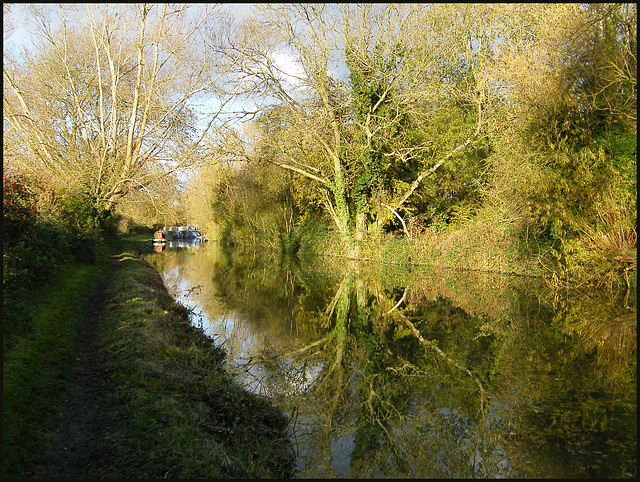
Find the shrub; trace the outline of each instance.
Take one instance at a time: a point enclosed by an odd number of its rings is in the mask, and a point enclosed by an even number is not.
[[[19,176],[10,175],[5,172],[3,174],[3,221],[4,239],[7,240],[15,239],[28,234],[31,230],[36,221],[37,211],[35,204],[33,192],[31,192],[25,179]]]
[[[3,176],[3,225],[4,229],[3,246],[3,326],[5,334],[22,333],[29,330],[30,326],[32,302],[29,298],[29,294],[34,287],[50,279],[58,270],[62,264],[74,259],[83,262],[95,262],[97,239],[94,231],[83,233],[61,223],[57,224],[46,222],[38,216],[36,206],[38,190],[34,183],[22,176],[9,175],[5,172]]]

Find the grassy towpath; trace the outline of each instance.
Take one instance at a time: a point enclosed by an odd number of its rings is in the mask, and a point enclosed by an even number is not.
[[[114,429],[118,423],[108,405],[107,394],[111,388],[109,381],[106,353],[100,349],[99,338],[103,311],[106,307],[105,290],[119,266],[115,258],[111,258],[109,269],[98,280],[93,287],[93,295],[85,307],[84,315],[77,325],[75,353],[68,368],[62,403],[55,415],[54,429],[47,432],[44,438],[43,451],[27,475],[32,477],[73,478],[80,478],[90,473],[97,476],[106,472],[104,468],[114,462],[117,455],[107,443],[109,431]]]
[[[136,254],[135,244],[119,243],[105,262],[94,265],[70,264],[62,275],[43,288],[35,300],[34,331],[15,343],[4,360],[4,477],[120,478],[289,477],[293,466],[292,447],[285,434],[287,419],[266,401],[236,386],[223,369],[224,353],[188,321],[188,311],[169,296],[159,274]]]

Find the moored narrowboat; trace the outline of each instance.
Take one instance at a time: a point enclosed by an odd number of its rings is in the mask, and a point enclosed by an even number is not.
[[[163,230],[159,230],[154,233],[154,237],[153,242],[155,244],[164,244],[166,241],[166,235],[164,231]]]

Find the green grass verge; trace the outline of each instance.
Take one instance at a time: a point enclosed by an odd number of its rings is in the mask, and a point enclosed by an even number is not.
[[[199,330],[188,323],[188,310],[173,301],[167,292],[157,271],[130,250],[118,257],[120,266],[106,288],[105,297],[108,301],[102,336],[105,351],[109,354],[112,389],[110,401],[117,411],[117,417],[125,423],[111,434],[119,449],[116,474],[120,477],[151,478],[286,477],[290,475],[293,463],[292,445],[286,436],[287,419],[263,399],[249,393],[234,384],[223,368],[224,352]]]
[[[43,443],[43,435],[51,429],[62,400],[71,362],[76,352],[76,335],[78,326],[84,315],[99,278],[104,273],[106,265],[71,263],[61,267],[61,271],[48,283],[29,292],[29,300],[20,300],[29,303],[32,322],[30,331],[22,336],[12,337],[10,343],[4,344],[3,363],[3,472],[6,477],[16,476],[28,465],[35,460]]]
[[[102,443],[103,457],[86,467],[87,477],[154,478],[289,477],[292,472],[294,456],[290,440],[286,436],[287,418],[266,401],[235,385],[224,369],[224,351],[214,346],[213,342],[188,322],[188,310],[173,301],[163,284],[159,273],[135,253],[143,238],[128,237],[109,242],[101,248],[105,254],[119,253],[117,268],[104,287],[104,307],[99,314],[101,325],[100,340],[109,375],[106,405],[113,418],[107,436]],[[29,471],[42,452],[46,433],[55,429],[56,415],[62,409],[72,361],[76,353],[78,328],[101,276],[106,272],[106,264],[88,265],[74,263],[68,265],[49,283],[31,292],[33,328],[28,334],[14,338],[5,347],[3,370],[3,473],[5,477],[18,477]]]

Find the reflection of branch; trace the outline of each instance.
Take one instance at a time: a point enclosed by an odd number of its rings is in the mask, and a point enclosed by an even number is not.
[[[379,395],[375,391],[373,387],[373,379],[371,379],[369,386],[369,394],[367,400],[363,403],[367,405],[371,414],[372,418],[372,423],[376,423],[384,432],[388,440],[388,444],[393,450],[398,460],[410,468],[414,477],[416,476],[410,464],[406,462],[399,452],[395,442],[388,430],[384,425],[379,417],[377,416],[373,407],[373,396],[377,397],[381,403],[383,402]],[[395,408],[392,404],[392,408],[396,409]]]
[[[391,367],[392,366],[386,367],[386,370],[400,375],[404,377],[423,377],[427,375],[427,373],[419,369],[415,366],[407,362],[403,366],[399,368]]]
[[[398,313],[419,341],[425,346],[433,349],[442,357],[458,369],[468,374],[475,381],[479,388],[480,394],[480,409],[484,415],[484,406],[486,397],[484,388],[478,377],[477,377],[467,368],[461,365],[456,361],[450,357],[436,345],[432,342],[425,340],[419,331],[411,321],[406,316],[399,312]]]
[[[405,300],[408,288],[409,287],[406,287],[403,294],[401,298],[394,307],[389,310],[389,311],[384,314],[387,315],[388,315],[398,308],[401,303]]]
[[[334,395],[331,405],[332,407],[330,413],[334,414],[340,397],[344,395],[343,374],[341,369],[336,371],[338,377],[335,386],[339,388],[332,391]],[[324,386],[328,381],[331,375],[338,366],[335,362],[324,376],[316,385],[313,390],[313,392],[318,393]]]
[[[341,295],[344,288],[345,283],[348,277],[349,276],[345,276],[342,281],[339,287],[330,304],[325,311],[325,315],[326,314],[328,319],[330,319]]]
[[[344,348],[346,340],[347,321],[349,308],[349,292],[344,293],[344,288],[347,283],[351,283],[353,275],[349,274],[343,280],[340,285],[328,311],[328,317],[330,319],[337,305],[336,318],[336,325],[328,337],[334,336],[336,341],[336,354],[333,362],[319,386],[323,384],[334,370],[341,366],[344,352]]]
[[[387,437],[388,441],[388,445],[392,448],[396,456],[397,460],[410,469],[413,477],[416,477],[413,467],[410,463],[407,463],[400,453],[397,447],[396,448],[396,443],[386,428],[379,419],[376,419],[376,423],[381,427]]]
[[[309,349],[319,345],[323,343],[327,340],[327,336],[321,339],[304,346],[295,350],[281,354],[271,358],[273,360],[284,357],[289,356],[301,354]]]

